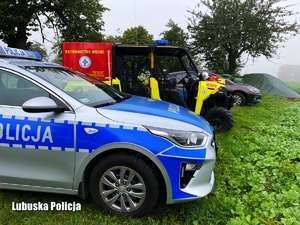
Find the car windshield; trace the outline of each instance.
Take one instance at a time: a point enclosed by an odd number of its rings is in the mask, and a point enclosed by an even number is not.
[[[94,107],[98,107],[110,105],[121,101],[130,97],[130,95],[120,92],[116,89],[115,89],[92,77],[79,72],[70,70],[62,67],[52,67],[30,66],[26,66],[25,69],[37,75],[43,79],[57,87],[77,100],[86,105]]]

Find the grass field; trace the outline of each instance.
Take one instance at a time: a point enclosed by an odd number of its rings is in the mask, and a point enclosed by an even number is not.
[[[96,209],[90,198],[84,201],[73,196],[2,190],[0,192],[0,224],[62,224],[66,225],[85,224],[103,224],[112,225],[126,224],[130,225],[141,224],[183,224],[190,225],[228,224],[232,225],[247,224],[259,224],[276,225],[274,224],[300,225],[300,122],[299,118],[300,110],[300,101],[290,100],[279,97],[264,96],[261,103],[248,107],[235,107],[232,111],[234,118],[234,128],[230,131],[216,135],[219,148],[217,162],[215,168],[216,184],[213,192],[203,199],[186,203],[171,205],[165,205],[162,201],[157,205],[156,209],[147,216],[141,219],[134,219],[115,216],[109,216]],[[81,203],[82,209],[74,212],[62,211],[12,211],[12,202],[53,202],[72,202]]]
[[[292,87],[299,92],[300,92],[300,82],[285,82]]]

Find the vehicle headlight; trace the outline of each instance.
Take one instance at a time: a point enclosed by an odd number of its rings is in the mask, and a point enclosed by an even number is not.
[[[206,134],[198,132],[190,131],[185,131],[168,129],[155,127],[151,127],[147,126],[148,131],[153,134],[167,139],[174,143],[174,144],[178,145],[182,147],[199,147],[203,146],[207,143],[208,137]]]
[[[257,88],[251,87],[247,87],[251,92],[255,93],[259,93],[259,90]]]

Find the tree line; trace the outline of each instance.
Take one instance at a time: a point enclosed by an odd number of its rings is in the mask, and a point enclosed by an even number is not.
[[[221,73],[236,75],[245,64],[242,56],[256,58],[263,55],[267,58],[271,58],[275,56],[279,47],[287,41],[289,36],[294,36],[299,34],[300,25],[295,21],[290,23],[288,18],[297,14],[291,9],[294,5],[283,4],[287,0],[200,0],[193,10],[188,10],[188,24],[186,32],[170,19],[166,26],[166,30],[161,32],[160,36],[164,39],[168,39],[172,45],[178,45],[188,48],[195,60],[199,65]],[[40,32],[43,41],[51,41],[58,60],[61,53],[61,42],[66,41],[82,41],[99,42],[103,41],[118,42],[129,44],[148,44],[154,42],[153,37],[143,26],[129,28],[119,35],[113,36],[105,36],[103,32],[104,22],[102,16],[109,9],[96,0],[42,0],[1,0],[0,5],[0,39],[10,47],[26,49],[39,49],[47,58],[47,53],[41,44],[28,41],[32,32]],[[55,36],[53,40],[47,40],[45,29],[52,29]]]

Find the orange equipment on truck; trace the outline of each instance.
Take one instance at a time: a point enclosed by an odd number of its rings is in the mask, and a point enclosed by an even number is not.
[[[72,68],[77,69],[82,72],[88,74],[97,78],[101,80],[110,80],[112,77],[112,43],[101,43],[79,42],[63,42],[63,66],[69,66]]]

